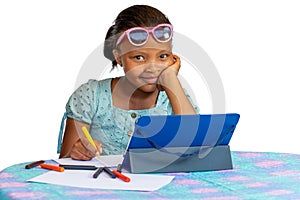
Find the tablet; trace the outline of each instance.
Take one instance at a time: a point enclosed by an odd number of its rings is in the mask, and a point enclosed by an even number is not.
[[[226,114],[211,114],[179,115],[141,116],[136,122],[134,132],[128,145],[127,149],[146,148],[154,148],[158,149],[166,147],[182,147],[205,146],[209,146],[228,145],[232,137],[234,131],[241,115],[235,113],[230,113]]]

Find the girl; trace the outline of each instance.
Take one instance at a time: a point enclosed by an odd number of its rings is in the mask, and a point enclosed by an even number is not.
[[[104,52],[105,57],[111,60],[113,68],[119,65],[124,68],[125,76],[98,81],[96,80],[91,80],[79,87],[72,95],[67,103],[65,116],[67,117],[66,126],[62,144],[59,139],[58,153],[60,151],[60,157],[69,157],[79,160],[89,160],[96,156],[97,153],[108,154],[123,154],[133,130],[136,119],[143,115],[195,114],[199,109],[192,104],[190,98],[183,89],[177,76],[180,66],[180,58],[172,53],[172,42],[173,28],[167,17],[157,9],[146,5],[136,5],[123,10],[117,17],[114,25],[112,25],[108,31],[105,39]],[[82,134],[81,126],[87,126],[98,150],[89,147],[90,143],[86,140],[78,136]]]

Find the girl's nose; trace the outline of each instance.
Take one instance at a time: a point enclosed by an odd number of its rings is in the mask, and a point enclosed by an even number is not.
[[[163,67],[164,66],[160,63],[152,60],[153,61],[149,61],[151,62],[147,63],[145,67],[147,72],[153,72],[160,71]]]

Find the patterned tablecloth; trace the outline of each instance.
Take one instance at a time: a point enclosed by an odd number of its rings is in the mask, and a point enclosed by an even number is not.
[[[93,199],[123,199],[158,200],[181,199],[194,200],[192,199],[215,200],[260,199],[300,199],[300,155],[280,153],[238,152],[232,152],[232,156],[234,169],[221,171],[184,173],[169,173],[176,176],[172,182],[166,186],[153,192],[122,191],[114,190],[88,189],[84,188],[66,187],[56,185],[26,182],[29,179],[46,172],[44,169],[35,168],[28,170],[24,169],[25,163],[15,165],[7,168],[0,172],[0,199],[86,199],[84,200]]]

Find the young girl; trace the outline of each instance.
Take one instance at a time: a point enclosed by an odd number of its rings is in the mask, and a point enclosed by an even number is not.
[[[111,26],[107,33],[105,40],[104,53],[105,57],[111,60],[113,68],[118,65],[124,68],[125,75],[121,77],[107,79],[98,81],[96,80],[91,80],[79,87],[71,96],[66,106],[66,126],[62,144],[59,139],[58,153],[60,151],[60,157],[69,157],[79,160],[90,160],[99,153],[106,154],[123,154],[125,150],[134,127],[135,121],[142,115],[194,114],[198,112],[197,106],[193,106],[191,99],[187,93],[183,89],[177,76],[180,66],[180,58],[172,53],[172,42],[173,28],[167,17],[157,9],[146,5],[136,5],[123,10],[117,17],[114,25]],[[98,149],[90,148],[90,143],[86,140],[78,136],[82,134],[82,127],[86,125]]]

